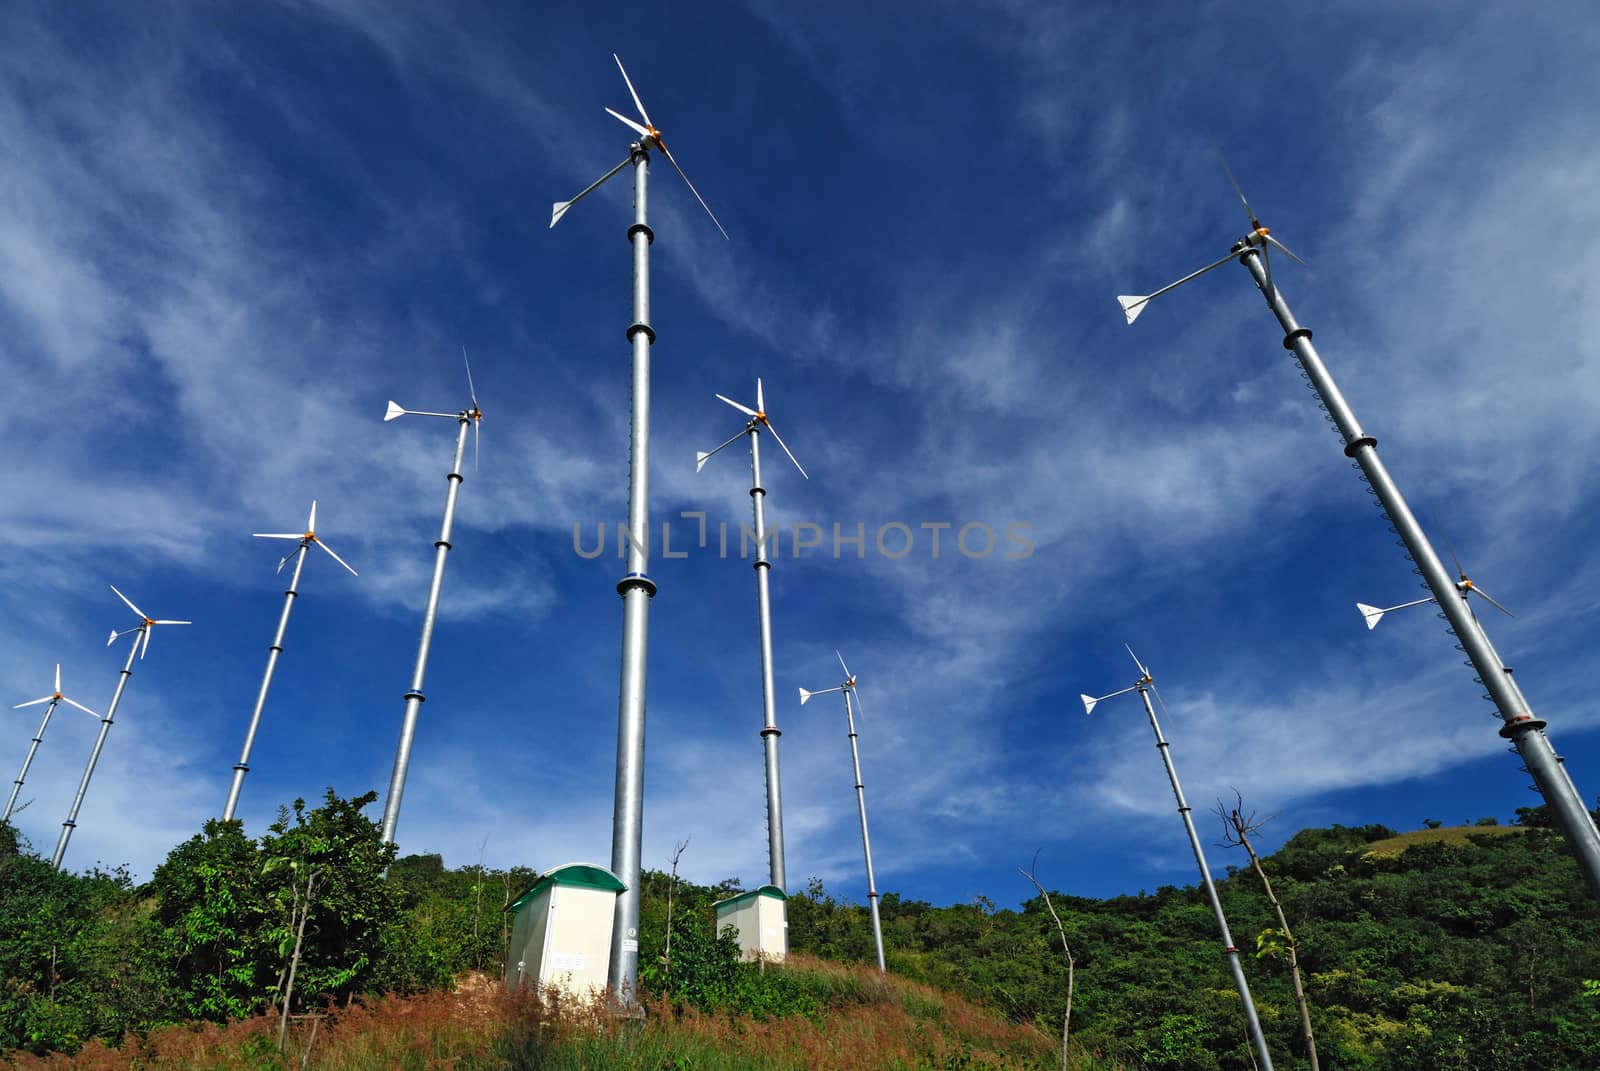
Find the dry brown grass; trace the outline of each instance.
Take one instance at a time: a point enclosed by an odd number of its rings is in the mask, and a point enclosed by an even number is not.
[[[978,1068],[1051,1071],[1061,1065],[1055,1040],[1030,1027],[1006,1022],[961,999],[928,986],[878,975],[876,971],[797,957],[779,970],[798,972],[809,989],[824,996],[824,1013],[755,1019],[649,1002],[643,1021],[615,1018],[600,1001],[574,999],[557,992],[506,988],[491,978],[471,979],[454,992],[437,992],[410,998],[381,998],[325,1010],[306,1067],[320,1071],[411,1069],[418,1071],[565,1071],[582,1068],[719,1071],[857,1071],[868,1068],[920,1071]],[[0,1057],[0,1064],[22,1071],[169,1071],[298,1069],[312,1028],[308,1020],[294,1023],[288,1053],[275,1052],[276,1016],[271,1014],[221,1027],[208,1024],[162,1028],[113,1048],[93,1042],[76,1055]],[[1083,1070],[1110,1067],[1086,1060]]]

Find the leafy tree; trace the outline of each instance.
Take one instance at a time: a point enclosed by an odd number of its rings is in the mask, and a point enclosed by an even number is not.
[[[259,846],[243,834],[241,822],[209,820],[198,835],[173,850],[155,872],[148,891],[156,898],[155,919],[161,928],[159,940],[171,973],[178,1008],[184,1017],[222,1022],[252,1013],[262,1007],[275,971],[264,931],[271,912],[265,883],[260,880]]]

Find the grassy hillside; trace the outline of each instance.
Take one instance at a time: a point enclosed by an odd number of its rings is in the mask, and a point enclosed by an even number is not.
[[[146,1067],[280,1067],[270,1034],[293,941],[288,924],[307,875],[320,875],[293,1009],[340,1008],[319,1030],[308,1067],[636,1067],[659,1071],[729,1067],[1056,1067],[1068,964],[1042,897],[1010,911],[985,900],[940,907],[887,893],[880,902],[891,981],[878,983],[867,911],[814,882],[788,900],[793,966],[762,972],[738,962],[733,943],[714,934],[711,904],[738,885],[699,886],[647,871],[642,888],[640,982],[653,1014],[632,1030],[583,1007],[550,1008],[483,987],[456,990],[458,979],[498,972],[505,936],[502,908],[534,875],[442,866],[437,856],[395,860],[362,810],[371,797],[343,800],[330,792],[322,807],[297,805],[257,841],[220,822],[174,850],[149,883],[137,887],[123,873],[60,874],[0,824],[0,1047],[17,1066]],[[1402,834],[1380,826],[1303,830],[1264,862],[1296,936],[1322,1067],[1342,1071],[1588,1071],[1600,1066],[1600,907],[1538,809],[1525,809],[1516,828],[1489,824]],[[1084,1070],[1251,1071],[1242,1005],[1227,973],[1212,912],[1194,886],[1100,900],[1053,894],[1076,964],[1071,1037]],[[1279,1071],[1308,1067],[1277,924],[1254,874],[1218,849],[1219,890]],[[1039,876],[1053,886],[1073,885],[1072,860],[1043,860]],[[674,904],[671,964],[664,959],[668,892]]]
[[[615,1019],[597,1004],[549,999],[482,981],[453,992],[361,1002],[319,1021],[314,1041],[307,1023],[297,1023],[285,1056],[276,1053],[277,1016],[257,1016],[219,1029],[166,1028],[113,1048],[94,1042],[75,1056],[14,1056],[10,1065],[20,1071],[43,1069],[193,1071],[306,1067],[334,1071],[449,1068],[464,1071],[616,1069],[620,1071],[854,1071],[865,1068],[941,1071],[982,1067],[1005,1071],[1051,1071],[1061,1066],[1058,1041],[925,985],[877,975],[876,971],[799,957],[783,967],[768,967],[762,985],[770,999],[800,1007],[786,1015],[708,1012],[662,1000],[653,1002],[642,1022]],[[1117,1071],[1116,1065],[1080,1055],[1073,1071]]]

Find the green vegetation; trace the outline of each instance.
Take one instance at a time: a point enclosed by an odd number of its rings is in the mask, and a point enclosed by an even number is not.
[[[506,904],[534,881],[532,870],[446,869],[435,855],[392,860],[364,809],[373,799],[328,796],[314,809],[298,801],[257,841],[233,823],[213,823],[174,851],[145,886],[122,873],[59,874],[0,825],[0,1026],[0,1064],[86,1067],[293,1067],[317,1029],[307,1067],[638,1068],[659,1071],[740,1067],[1057,1068],[1068,964],[1042,897],[1006,911],[986,899],[942,908],[888,894],[880,903],[892,977],[877,977],[866,908],[838,900],[817,880],[788,901],[793,962],[781,969],[741,963],[731,939],[714,934],[711,902],[738,890],[737,882],[701,887],[655,871],[645,875],[640,978],[652,1008],[643,1025],[609,1018],[599,1009],[499,988]],[[1556,1071],[1600,1067],[1600,910],[1540,808],[1530,808],[1511,827],[1485,823],[1402,834],[1380,826],[1304,830],[1262,863],[1293,928],[1323,1067],[1359,1071]],[[1243,1071],[1251,1066],[1239,1001],[1228,979],[1211,915],[1195,888],[1094,900],[1051,894],[1076,960],[1071,1060],[1084,1070]],[[1231,871],[1219,886],[1280,1070],[1305,1067],[1286,963],[1273,956],[1279,924],[1254,875]],[[296,905],[308,904],[286,1056],[277,1053],[278,1010],[298,932]],[[670,961],[666,952],[667,891],[674,897]]]

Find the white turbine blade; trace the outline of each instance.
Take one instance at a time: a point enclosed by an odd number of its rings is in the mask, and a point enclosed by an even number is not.
[[[75,701],[62,695],[61,701],[66,703],[94,717],[99,718],[100,716],[98,713]]]
[[[152,627],[147,625],[141,629],[142,634],[142,638],[136,638],[136,642],[140,647],[140,653],[139,658],[142,661],[147,653],[152,631]]]
[[[1309,268],[1309,264],[1272,235],[1268,234],[1264,236],[1265,240],[1278,248],[1284,253],[1305,267]]]
[[[337,562],[353,575],[359,575],[356,571],[320,539],[314,542]]]
[[[252,533],[253,538],[285,539],[300,540],[304,539],[305,533],[301,532],[299,533]]]
[[[193,621],[184,620],[158,619],[151,622],[154,625],[192,625]]]
[[[766,407],[764,401],[764,396],[762,380],[758,376],[757,387],[757,409],[762,412],[766,412]]]
[[[613,57],[617,64],[641,117],[650,125],[654,126],[645,108],[617,54],[613,53]]]
[[[1219,146],[1213,144],[1214,148],[1229,180],[1241,202],[1251,222],[1253,228],[1259,226],[1257,219],[1246,198],[1242,189],[1236,180],[1226,159]]]
[[[736,402],[720,394],[714,396],[745,414],[753,418],[759,415],[756,410],[751,409],[743,404]]]
[[[1147,295],[1119,295],[1117,299],[1123,310],[1128,324],[1132,325],[1139,315],[1144,309],[1151,297]]]
[[[467,377],[469,382],[469,395],[475,410],[479,408],[475,390],[475,386],[470,368],[470,363],[464,345],[462,349],[464,363]]]
[[[766,427],[791,461],[800,472],[804,478],[809,479],[809,476],[781,438],[772,424],[768,421],[763,421]]]
[[[142,619],[148,617],[113,585],[110,585],[114,593],[138,616]]]
[[[59,695],[61,692],[61,674],[60,665],[58,662],[55,666],[54,687],[55,694]]]
[[[697,472],[701,471],[708,460],[713,456],[734,442],[744,437],[749,432],[741,431],[724,442],[709,452],[697,452]]]
[[[57,698],[54,694],[31,701],[14,705],[13,709],[21,709],[53,701]]]
[[[1372,630],[1388,610],[1357,602],[1357,608],[1364,618],[1368,629]]]
[[[307,533],[315,533],[316,529],[316,510],[317,504],[315,499],[311,503],[306,530]]]
[[[479,468],[480,454],[480,423],[479,418],[475,416],[473,419],[474,443],[474,468],[476,472]],[[475,411],[477,408],[476,403],[474,403]]]
[[[1085,708],[1086,715],[1091,714],[1093,709],[1100,701],[1099,699],[1085,694],[1080,694],[1080,698]]]
[[[394,400],[388,400],[387,409],[384,419],[386,422],[391,421],[401,416],[406,415],[407,411],[400,406]]]
[[[716,217],[663,142],[657,136],[656,141],[671,165],[677,172],[725,239],[731,241],[729,236]]]
[[[852,686],[848,689],[848,694],[854,698],[855,712],[857,716],[864,720],[864,707],[860,698],[859,691],[856,687]]]
[[[553,204],[551,221],[549,225],[552,229],[570,208],[596,189],[616,174],[632,160],[630,155],[570,200],[565,202],[557,202]]]
[[[1125,648],[1134,662],[1139,670],[1142,677],[1149,678],[1151,675],[1147,669],[1137,657],[1131,649],[1131,645],[1125,644]]]
[[[836,657],[840,662],[847,681],[853,681],[854,679],[844,661],[842,657],[842,653],[836,649]]]
[[[1221,258],[1165,286],[1142,298],[1135,296],[1119,297],[1119,302],[1123,303],[1124,312],[1130,325],[1142,310],[1144,304],[1234,259],[1236,255],[1231,252]],[[1138,310],[1129,314],[1130,303],[1138,305]]]
[[[645,141],[653,141],[654,137],[647,128],[608,107],[604,111],[636,131]]]
[[[1515,615],[1482,589],[1474,584],[1471,590],[1483,598],[1496,608],[1508,616],[1514,617]]]

